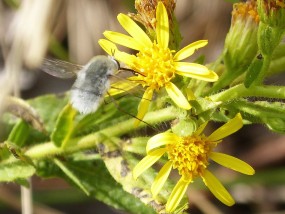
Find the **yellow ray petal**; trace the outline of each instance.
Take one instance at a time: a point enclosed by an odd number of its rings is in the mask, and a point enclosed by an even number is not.
[[[210,156],[211,159],[219,164],[223,166],[239,172],[245,174],[249,175],[253,175],[255,172],[255,171],[250,165],[239,159],[229,155],[221,153],[213,152],[212,152]]]
[[[242,118],[240,113],[238,113],[234,118],[230,120],[225,124],[219,128],[215,131],[209,136],[206,138],[210,141],[217,141],[226,137],[239,130],[243,125]]]
[[[122,63],[123,63],[129,66],[130,67],[134,66],[133,65],[133,61],[134,62],[136,58],[135,56],[121,51],[117,51],[116,53],[115,51],[114,57],[119,61]]]
[[[113,56],[115,52],[119,51],[118,50],[117,46],[113,43],[105,39],[100,39],[98,42],[102,49],[106,52],[111,56]]]
[[[135,124],[133,125],[138,126],[141,121],[144,117],[148,110],[150,102],[151,102],[153,94],[153,90],[149,88],[147,88],[138,107],[138,112],[136,117],[140,120],[136,120],[135,119]]]
[[[199,64],[195,63],[181,62],[174,62],[174,67],[176,70],[182,72],[180,73],[185,73],[185,76],[187,76],[187,74],[197,74],[202,75],[202,74],[206,75],[210,73],[210,71],[206,66]]]
[[[179,61],[184,59],[192,55],[195,51],[196,50],[207,45],[208,43],[208,41],[206,40],[201,40],[194,42],[183,48],[174,55],[174,61]]]
[[[124,46],[135,50],[139,50],[143,48],[143,46],[139,43],[132,37],[127,35],[116,32],[110,31],[105,31],[103,34],[106,38],[113,42]]]
[[[169,26],[168,15],[165,7],[162,2],[159,2],[157,6],[156,13],[156,17],[157,21],[156,26],[156,31],[157,41],[159,46],[165,49],[168,48],[169,38]]]
[[[218,75],[214,72],[208,69],[206,66],[195,63],[179,62],[174,62],[174,67],[176,71],[175,73],[180,75],[188,77],[202,80],[206,81],[213,82],[218,80]]]
[[[159,193],[166,181],[171,171],[172,167],[172,162],[170,161],[168,161],[161,169],[155,179],[151,187],[151,190],[153,197],[156,197],[158,193]]]
[[[166,151],[166,149],[165,148],[161,148],[153,151],[145,157],[134,167],[133,171],[133,175],[134,179],[136,179],[146,170],[150,167],[157,161],[161,158],[161,157]]]
[[[169,82],[165,87],[166,90],[171,99],[180,107],[184,109],[189,110],[191,107],[189,103],[183,94],[173,83]]]
[[[132,65],[135,57],[134,55],[131,55],[127,53],[119,51],[117,47],[114,43],[109,41],[109,40],[104,39],[100,39],[98,42],[99,44],[105,52],[107,52],[110,56],[114,56],[117,60],[126,64],[130,66]]]
[[[202,178],[205,184],[217,199],[221,200],[220,201],[228,206],[232,206],[235,202],[231,195],[229,193],[221,183],[212,173],[207,170],[206,169]]]
[[[117,18],[119,22],[126,31],[140,44],[144,47],[146,46],[150,47],[152,46],[152,42],[145,32],[134,22],[131,18],[124,14],[119,14],[117,17]]]
[[[152,150],[161,146],[168,144],[170,144],[178,142],[180,139],[180,137],[173,133],[165,132],[167,133],[161,133],[156,135],[152,137],[151,137],[147,143],[146,150],[148,154],[151,150]]]
[[[172,213],[176,209],[184,195],[190,182],[186,182],[183,178],[180,178],[180,179],[176,185],[175,186],[171,193],[171,194],[168,199],[166,205],[166,212]]]

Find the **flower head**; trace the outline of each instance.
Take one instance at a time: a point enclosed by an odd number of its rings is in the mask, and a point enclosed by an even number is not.
[[[258,5],[258,12],[260,16],[262,22],[272,27],[283,28],[285,27],[285,4],[283,0],[259,0],[257,1]]]
[[[156,8],[159,0],[155,0],[151,1],[147,0],[136,0],[135,3],[135,7],[137,11],[137,14],[130,14],[133,19],[139,22],[144,25],[147,29],[151,29],[155,30],[156,22]],[[163,3],[166,8],[168,16],[170,16],[169,19],[170,22],[174,21],[172,16],[175,8],[176,2],[173,0],[162,0]]]
[[[154,91],[158,91],[164,87],[171,99],[180,107],[187,110],[191,108],[189,103],[181,91],[171,82],[174,78],[176,74],[207,81],[215,81],[219,78],[214,72],[209,70],[206,66],[194,63],[180,62],[194,53],[195,50],[204,46],[208,43],[206,40],[197,41],[185,47],[177,52],[169,49],[169,22],[167,12],[162,2],[159,2],[156,11],[156,27],[155,31],[156,35],[156,40],[152,41],[146,33],[130,18],[126,15],[122,14],[118,14],[118,20],[122,26],[130,35],[126,35],[116,32],[108,31],[104,32],[104,36],[109,40],[102,39],[98,42],[106,52],[111,55],[113,54],[116,59],[124,63],[139,74],[128,79],[130,79],[146,88],[145,92],[138,109],[138,118],[142,119],[147,111]],[[136,55],[129,54],[119,51],[117,47],[114,43],[116,43],[138,51]]]
[[[157,161],[166,153],[168,157],[168,161],[161,169],[155,179],[151,187],[151,190],[154,197],[159,193],[167,179],[172,169],[176,169],[181,177],[180,179],[172,191],[166,203],[166,212],[173,212],[179,204],[186,191],[189,184],[196,178],[201,177],[205,184],[210,190],[220,201],[229,206],[234,205],[234,200],[224,187],[212,173],[208,170],[209,160],[210,159],[226,167],[248,175],[254,174],[254,169],[246,163],[232,156],[221,153],[213,152],[213,149],[221,142],[223,138],[239,130],[242,126],[242,119],[240,114],[237,114],[235,118],[232,119],[212,133],[210,136],[206,136],[202,133],[207,123],[205,123],[198,128],[193,134],[185,137],[181,137],[169,132],[156,135],[149,140],[147,144],[147,156],[138,163],[133,170],[133,175],[135,179]]]
[[[231,27],[227,35],[225,42],[225,63],[227,67],[230,72],[236,68],[238,68],[245,71],[256,55],[258,50],[257,39],[257,34],[259,22],[259,16],[257,12],[257,6],[256,1],[252,0],[247,0],[249,1],[234,4],[233,7],[232,16]]]

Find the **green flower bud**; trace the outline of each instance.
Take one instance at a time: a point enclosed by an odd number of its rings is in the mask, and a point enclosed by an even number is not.
[[[258,45],[260,50],[263,55],[271,55],[280,42],[283,33],[283,29],[272,27],[262,22],[261,22],[259,27],[258,34]]]
[[[258,0],[258,11],[260,18],[261,22],[262,22],[272,27],[277,28],[285,28],[285,5],[284,0]]]
[[[209,91],[209,93],[213,93],[229,85],[238,77],[245,72],[252,61],[257,54],[258,50],[257,40],[257,36],[259,21],[259,17],[257,11],[257,5],[255,0],[249,0],[244,3],[237,3],[233,5],[232,17],[232,21],[230,29],[226,37],[224,50],[223,52],[223,56],[226,70],[220,77],[219,79]]]
[[[258,42],[259,48],[262,54],[265,55],[271,55],[276,47],[280,43],[281,37],[284,31],[285,25],[285,5],[284,0],[258,0],[258,11],[261,21],[258,33]]]
[[[244,72],[248,66],[256,55],[258,47],[257,44],[257,34],[259,21],[259,17],[257,11],[257,6],[255,1],[250,0],[245,3],[240,3],[234,4],[232,15],[232,22],[231,27],[225,41],[225,53],[224,57],[225,65],[227,66],[227,70],[236,70],[237,68],[242,69]]]

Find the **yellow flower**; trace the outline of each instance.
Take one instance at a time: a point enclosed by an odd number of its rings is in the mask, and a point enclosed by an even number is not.
[[[169,132],[157,134],[149,140],[146,148],[147,156],[138,163],[133,170],[133,175],[135,179],[162,157],[166,153],[168,157],[168,161],[161,169],[155,179],[151,187],[151,191],[154,197],[159,193],[167,179],[172,169],[177,169],[177,170],[181,177],[180,179],[172,191],[166,203],[166,212],[173,212],[179,204],[186,191],[189,184],[197,177],[201,177],[205,184],[210,190],[220,201],[229,206],[234,204],[233,198],[219,181],[207,168],[209,164],[209,158],[221,165],[239,172],[250,175],[254,174],[254,170],[251,166],[237,158],[221,153],[213,152],[213,149],[221,142],[223,138],[239,130],[242,126],[242,118],[240,114],[237,114],[234,118],[230,120],[211,134],[210,136],[206,136],[202,133],[207,124],[206,122],[197,129],[192,135],[185,137],[181,137]]]
[[[138,73],[135,77],[128,78],[146,88],[138,109],[138,118],[142,119],[147,111],[154,92],[159,90],[164,87],[171,99],[180,107],[187,110],[191,108],[189,103],[183,94],[171,81],[175,76],[175,74],[181,75],[187,77],[194,78],[206,81],[215,81],[219,78],[216,73],[210,70],[205,66],[194,63],[180,62],[194,53],[195,50],[204,46],[208,43],[206,40],[202,40],[192,43],[175,53],[175,51],[168,48],[169,40],[169,25],[167,12],[162,2],[159,2],[156,10],[156,40],[152,41],[144,31],[130,18],[126,15],[122,14],[117,15],[118,20],[122,26],[130,35],[125,35],[117,32],[105,31],[104,35],[108,40],[103,39],[99,40],[99,43],[104,50],[110,55],[114,55],[117,60],[122,62]],[[137,55],[134,55],[119,51],[117,47],[114,43],[116,43],[138,51]]]

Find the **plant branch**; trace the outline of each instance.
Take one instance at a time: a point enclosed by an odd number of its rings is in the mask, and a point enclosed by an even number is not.
[[[243,84],[239,84],[239,85],[233,87],[227,90],[221,92],[214,95],[210,96],[210,99],[217,102],[218,101],[227,101],[238,98],[243,97],[250,97],[252,96],[257,97],[276,98],[281,99],[285,99],[285,87],[283,86],[251,86],[250,88],[246,88]]]

